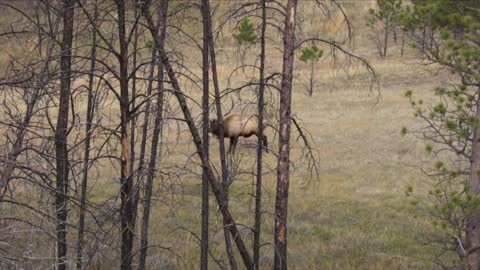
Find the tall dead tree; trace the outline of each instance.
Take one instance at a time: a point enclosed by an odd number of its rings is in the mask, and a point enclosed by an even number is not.
[[[163,87],[164,85],[164,70],[162,62],[159,60],[157,66],[158,70],[157,83],[158,87],[157,94],[153,135],[151,143],[151,150],[147,173],[147,178],[145,188],[143,214],[141,236],[141,244],[139,269],[141,270],[145,269],[148,247],[148,233],[151,205],[151,201],[153,186],[153,182],[155,175],[158,146],[160,139],[162,128],[163,115],[164,91]],[[168,6],[168,0],[161,0],[159,4],[158,16],[159,16],[156,30],[156,34],[159,38],[158,48],[154,48],[154,52],[164,50],[164,44],[166,33]],[[153,55],[156,57],[156,53]]]
[[[97,41],[97,35],[96,31],[92,31],[92,46],[90,54],[90,68],[88,76],[88,81],[87,92],[88,94],[87,101],[86,122],[85,129],[84,155],[82,173],[81,187],[79,216],[78,235],[76,253],[76,267],[78,270],[82,269],[83,263],[83,257],[85,225],[85,217],[87,196],[88,176],[90,161],[90,151],[92,135],[92,125],[95,107],[94,86],[94,75],[96,64],[96,59],[97,53],[96,49]],[[94,7],[94,23],[97,20],[98,10],[98,4],[95,0]],[[91,27],[95,28],[98,26],[95,24]]]
[[[120,183],[121,203],[120,212],[122,240],[121,249],[121,270],[127,270],[131,269],[132,259],[133,256],[132,251],[133,247],[135,219],[134,207],[134,193],[133,180],[131,176],[130,165],[130,149],[128,125],[130,119],[129,110],[129,97],[128,84],[129,80],[128,67],[128,42],[126,32],[126,12],[125,1],[121,0],[116,0],[117,12],[117,17],[118,36],[120,52],[117,57],[119,63],[120,101],[120,132],[121,152],[120,159],[121,163],[120,172]]]
[[[250,256],[233,217],[228,207],[224,207],[223,191],[217,182],[212,168],[208,161],[208,159],[204,156],[203,143],[188,106],[187,105],[186,98],[176,77],[175,72],[172,67],[169,59],[165,51],[159,50],[162,62],[170,80],[170,82],[173,88],[173,93],[178,101],[193,140],[197,150],[197,154],[206,173],[210,184],[210,186],[220,208],[225,223],[231,225],[228,227],[239,252],[247,269],[253,269],[253,264]],[[151,1],[148,0],[144,2],[144,7],[142,11],[147,22],[148,27],[151,33],[157,47],[161,42],[160,38],[155,33],[155,28],[149,9]]]
[[[283,36],[283,58],[282,77],[280,93],[280,116],[279,139],[279,145],[277,169],[277,182],[275,212],[274,216],[275,220],[274,251],[275,255],[274,262],[274,270],[287,269],[287,220],[288,200],[289,178],[290,135],[291,127],[291,108],[292,82],[295,42],[295,28],[297,0],[288,0],[287,5],[287,12],[285,18],[285,24]]]
[[[257,132],[258,136],[257,145],[257,166],[256,183],[255,206],[255,215],[253,247],[253,261],[255,269],[259,269],[260,247],[260,237],[261,227],[262,195],[263,151],[263,144],[262,140],[263,136],[264,102],[265,78],[265,35],[267,23],[266,22],[266,0],[261,0],[262,12],[262,17],[260,43],[261,48],[260,57],[260,63],[259,78],[260,76],[258,95],[258,130]]]
[[[209,28],[207,19],[210,15],[205,5],[209,3],[205,0],[202,0],[201,10],[203,21],[203,37],[202,60],[202,81],[203,85],[202,108],[203,127],[202,131],[203,143],[203,154],[209,163],[209,160],[209,104],[209,32]],[[209,219],[209,185],[207,175],[203,167],[202,174],[202,190],[201,233],[201,239],[200,270],[207,270],[208,268]]]
[[[202,0],[202,11],[204,23],[207,27],[208,43],[208,50],[209,48],[213,82],[215,97],[215,104],[217,115],[217,119],[219,126],[219,141],[220,151],[219,151],[221,167],[221,176],[223,188],[223,204],[219,207],[228,207],[228,186],[229,188],[228,172],[226,160],[226,155],[224,139],[225,137],[223,125],[223,117],[221,105],[221,101],[217,70],[215,49],[212,28],[209,0]],[[235,257],[228,228],[231,225],[224,220],[224,235],[227,254],[230,264],[231,269],[237,269]]]
[[[130,111],[134,111],[135,106],[137,97],[137,81],[136,74],[137,60],[138,50],[137,52],[138,42],[138,27],[135,25],[132,33],[133,37],[132,59],[131,63],[132,67],[131,82],[132,80],[131,87],[131,92]],[[131,148],[130,157],[130,171],[133,173],[135,165],[135,158],[136,158],[134,149],[136,142],[135,138],[135,134],[137,123],[137,119],[136,115],[132,115],[130,122],[131,127],[130,138],[130,150]],[[134,17],[137,17],[137,9],[135,9]]]
[[[74,0],[65,0],[63,3],[63,34],[61,43],[60,70],[61,68],[60,81],[60,91],[58,115],[55,133],[56,174],[55,208],[57,219],[56,229],[57,253],[56,251],[58,269],[63,270],[67,268],[67,230],[66,226],[67,218],[67,200],[69,167],[67,143],[68,123],[71,80],[72,47],[74,16]]]

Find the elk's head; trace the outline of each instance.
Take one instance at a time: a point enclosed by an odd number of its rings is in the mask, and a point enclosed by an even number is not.
[[[219,131],[220,127],[219,123],[217,119],[211,119],[210,121],[209,128],[209,132],[217,136],[218,138],[219,134]]]

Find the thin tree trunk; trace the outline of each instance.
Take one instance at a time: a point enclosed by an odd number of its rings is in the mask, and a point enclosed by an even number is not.
[[[67,268],[67,230],[66,226],[67,216],[67,203],[68,181],[69,166],[68,161],[67,136],[70,94],[71,73],[71,52],[73,36],[74,10],[74,0],[65,0],[63,4],[63,35],[61,45],[61,53],[60,66],[61,70],[60,79],[60,97],[58,115],[55,133],[56,172],[56,181],[55,208],[57,219],[56,230],[57,252],[56,257],[59,270],[63,270]]]
[[[97,35],[96,31],[92,31],[92,47],[90,55],[90,69],[88,83],[88,92],[86,116],[85,139],[84,155],[82,173],[81,191],[79,215],[79,222],[77,246],[76,252],[77,258],[76,267],[78,270],[82,269],[83,259],[84,237],[85,221],[86,199],[87,194],[88,174],[91,137],[94,108],[94,97],[93,93],[94,75],[96,63],[96,53]],[[97,1],[94,2],[94,20],[96,21],[98,13]],[[96,25],[92,26],[96,28]]]
[[[394,43],[397,44],[397,27],[394,25],[392,28],[393,33]]]
[[[149,213],[151,190],[152,184],[148,185],[149,180],[148,176],[149,172],[148,173],[149,168],[145,168],[145,157],[148,133],[149,121],[151,107],[151,103],[149,99],[146,105],[144,116],[144,119],[142,127],[141,150],[140,150],[138,170],[139,172],[137,179],[137,183],[142,183],[144,178],[144,171],[147,175],[147,182],[144,187],[144,195],[143,210],[142,225],[140,235],[140,244],[139,265],[139,269],[145,269],[145,265],[147,252],[148,238],[148,221],[149,217],[146,217],[145,212]],[[151,96],[153,88],[153,83],[155,74],[155,70],[157,54],[157,50],[153,49],[151,57],[152,61],[150,68],[148,83],[147,88],[147,97]],[[140,185],[137,191],[137,200],[139,199]],[[147,198],[150,193],[150,196],[147,204]],[[154,146],[152,144],[152,151]],[[148,210],[145,209],[147,206]],[[153,176],[152,179],[153,182]]]
[[[401,57],[405,56],[404,55],[404,51],[405,39],[406,31],[403,30],[402,32],[402,36],[401,49]]]
[[[161,59],[169,78],[173,88],[173,93],[176,97],[178,101],[189,129],[199,157],[207,175],[211,187],[221,211],[223,217],[227,224],[230,224],[229,228],[238,250],[243,260],[244,264],[247,269],[253,269],[253,266],[251,258],[241,237],[240,232],[237,227],[235,221],[228,208],[229,207],[223,207],[223,193],[215,178],[212,167],[210,165],[207,158],[202,154],[204,153],[202,141],[194,120],[188,107],[185,96],[175,75],[175,73],[164,50],[160,50]],[[143,13],[151,33],[157,46],[160,44],[160,38],[155,35],[154,25],[148,8],[150,5],[150,1],[148,0],[144,4]]]
[[[427,30],[426,26],[423,26],[422,41],[422,53],[425,49],[426,45],[426,32]]]
[[[257,168],[256,183],[255,206],[255,214],[253,248],[253,261],[255,269],[259,269],[260,247],[260,242],[262,207],[262,185],[263,151],[263,133],[264,103],[264,93],[265,81],[264,77],[265,73],[265,51],[266,13],[266,0],[261,0],[262,8],[262,20],[260,42],[261,42],[260,65],[260,82],[258,96],[258,128],[257,135],[258,133],[257,148]]]
[[[145,171],[146,173],[145,166],[145,157],[147,144],[148,134],[149,120],[151,109],[151,102],[152,101],[148,100],[145,106],[144,118],[142,126],[141,138],[140,147],[140,151],[138,159],[138,169],[137,182],[139,185],[143,182]],[[155,68],[157,64],[155,60],[157,57],[157,50],[153,49],[151,56],[152,62],[150,65],[150,69],[148,78],[147,91],[147,98],[151,97],[153,89],[153,84],[155,73]],[[136,146],[134,144],[130,144],[133,146]],[[139,190],[136,191],[139,192]]]
[[[220,157],[221,165],[221,175],[223,187],[223,204],[219,207],[228,207],[228,173],[226,161],[226,156],[224,139],[223,114],[222,116],[221,102],[216,65],[216,59],[213,36],[212,31],[210,9],[209,4],[209,0],[202,0],[202,7],[204,10],[204,22],[207,26],[211,66],[215,97],[215,102],[217,114],[217,119],[220,127],[219,132]],[[231,269],[233,270],[237,269],[236,261],[228,228],[230,225],[224,218],[223,222],[224,228],[224,235],[227,254],[230,264]]]
[[[156,169],[148,167],[149,168],[144,169],[145,163],[145,156],[147,140],[149,121],[151,103],[147,101],[142,132],[141,149],[139,159],[139,174],[137,178],[137,183],[143,182],[144,174],[144,170],[147,174],[147,180],[144,187],[144,195],[143,210],[142,225],[140,235],[139,269],[141,270],[145,269],[148,245],[148,229],[150,209],[150,202],[152,191],[153,181],[153,177],[149,178],[150,169]],[[151,65],[150,69],[149,80],[147,88],[147,96],[150,97],[152,92],[153,87],[154,73],[156,64],[154,60]],[[156,59],[157,56],[155,48],[152,52],[152,59]],[[151,152],[153,152],[153,148],[157,146],[152,144]],[[151,155],[150,159],[156,160]],[[159,109],[157,104],[156,110]],[[160,93],[156,94],[160,96]],[[155,153],[156,155],[156,148]]]
[[[136,74],[137,54],[138,32],[138,27],[135,26],[135,28],[133,31],[133,39],[132,68],[133,72],[131,88],[131,98],[130,111],[134,111],[136,100],[137,95],[136,90]],[[131,148],[130,157],[130,172],[134,173],[135,160],[136,156],[135,155],[135,136],[136,124],[137,116],[132,116],[130,122],[130,150]],[[135,10],[134,18],[136,17],[137,10]]]
[[[385,26],[384,39],[384,41],[383,46],[384,44],[383,51],[383,57],[381,58],[386,58],[387,53],[388,41],[389,24],[389,22],[388,18],[387,18]]]
[[[147,180],[145,185],[144,206],[142,223],[141,238],[140,260],[139,267],[140,270],[144,270],[145,269],[148,247],[148,234],[150,213],[153,184],[153,180],[155,176],[156,161],[157,157],[158,143],[160,139],[162,129],[163,109],[163,95],[164,97],[163,82],[164,78],[163,71],[163,65],[160,60],[158,63],[158,88],[156,110],[150,157],[147,174]],[[161,0],[159,11],[159,23],[156,29],[156,36],[159,36],[159,42],[157,45],[162,52],[164,49],[164,44],[166,33],[166,29],[168,5],[168,0]]]
[[[310,67],[310,75],[309,92],[309,96],[312,96],[313,94],[314,78],[314,62],[315,64],[314,60],[311,60]]]
[[[208,132],[209,120],[209,28],[207,19],[210,15],[208,10],[205,6],[205,0],[202,0],[202,5],[201,9],[203,20],[203,37],[202,60],[202,64],[203,68],[202,72],[203,88],[202,107],[203,113],[203,127],[202,132],[204,152],[203,154],[209,163],[209,136]],[[202,217],[201,232],[201,250],[200,269],[204,270],[208,269],[209,220],[209,186],[207,174],[204,167],[202,173],[202,209],[201,213]]]
[[[130,168],[130,149],[128,128],[129,118],[129,104],[128,81],[128,46],[126,38],[126,34],[125,25],[126,21],[125,16],[125,4],[123,0],[116,0],[118,20],[117,18],[120,52],[118,57],[120,72],[120,125],[121,154],[120,158],[121,162],[120,180],[121,186],[120,190],[121,196],[121,203],[120,214],[122,235],[121,254],[121,270],[130,270],[131,268],[133,254],[132,253],[135,228],[135,215],[133,211],[134,207],[134,191]]]
[[[471,251],[467,253],[468,270],[476,270],[480,269],[480,211],[477,209],[473,209],[471,215],[467,216],[467,232],[466,230],[467,249]],[[479,173],[480,169],[480,127],[475,127],[472,142],[472,152],[469,185],[469,190],[470,194],[477,198],[480,194],[480,177]],[[476,118],[476,123],[480,123],[480,100],[477,99]]]
[[[130,112],[133,112],[135,115],[130,115],[129,120],[131,124],[130,145],[130,176],[131,180],[133,201],[132,204],[132,210],[133,215],[131,219],[133,226],[132,230],[135,231],[135,229],[138,211],[138,203],[140,196],[140,191],[142,183],[143,177],[143,160],[141,165],[138,169],[138,176],[137,181],[134,181],[134,168],[136,155],[135,152],[135,137],[137,122],[137,118],[135,113],[136,109],[136,100],[137,96],[136,79],[137,62],[138,34],[138,24],[135,24],[133,31],[133,43],[132,68],[133,72],[132,76],[131,99]],[[143,144],[147,140],[140,142],[142,143],[141,148],[140,159],[144,159],[145,149],[146,146]],[[134,17],[136,18],[138,15],[138,11],[135,7]],[[141,135],[146,137],[146,132]]]
[[[287,13],[285,18],[284,43],[282,77],[280,99],[280,116],[279,139],[279,146],[277,170],[277,185],[275,209],[275,220],[274,251],[275,255],[274,262],[274,270],[287,269],[287,223],[288,201],[289,177],[290,132],[291,128],[291,106],[292,80],[294,56],[295,27],[297,0],[288,0],[287,5]]]

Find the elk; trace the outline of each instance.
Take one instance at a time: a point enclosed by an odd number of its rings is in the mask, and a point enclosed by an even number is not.
[[[224,138],[230,138],[230,144],[229,149],[227,153],[235,152],[235,149],[238,141],[238,137],[242,136],[247,138],[255,134],[258,138],[258,115],[253,115],[231,114],[223,118],[224,132]],[[216,119],[210,119],[209,132],[215,135],[219,138],[220,136],[220,122]],[[268,154],[268,144],[267,137],[263,134],[262,141],[262,145]]]

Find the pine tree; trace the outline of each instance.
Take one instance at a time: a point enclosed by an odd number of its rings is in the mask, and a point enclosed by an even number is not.
[[[309,96],[313,96],[314,79],[314,75],[315,63],[321,58],[323,54],[323,50],[319,49],[314,43],[312,46],[303,48],[301,52],[300,61],[309,64],[310,72],[309,85],[307,91],[308,89]]]
[[[480,10],[479,1],[429,0],[415,0],[412,7],[406,7],[402,14],[402,24],[409,31],[413,46],[429,61],[442,65],[458,78],[457,82],[436,87],[432,93],[440,98],[438,104],[426,104],[421,100],[415,100],[411,91],[406,93],[415,111],[415,115],[427,123],[420,133],[422,137],[435,144],[428,143],[425,150],[437,157],[439,152],[450,151],[456,159],[452,162],[439,158],[431,168],[436,174],[440,183],[429,193],[435,203],[430,204],[430,210],[435,218],[434,223],[445,233],[444,244],[458,255],[455,265],[472,269],[480,269],[480,188],[480,98]],[[410,197],[413,193],[411,187],[407,192]]]

